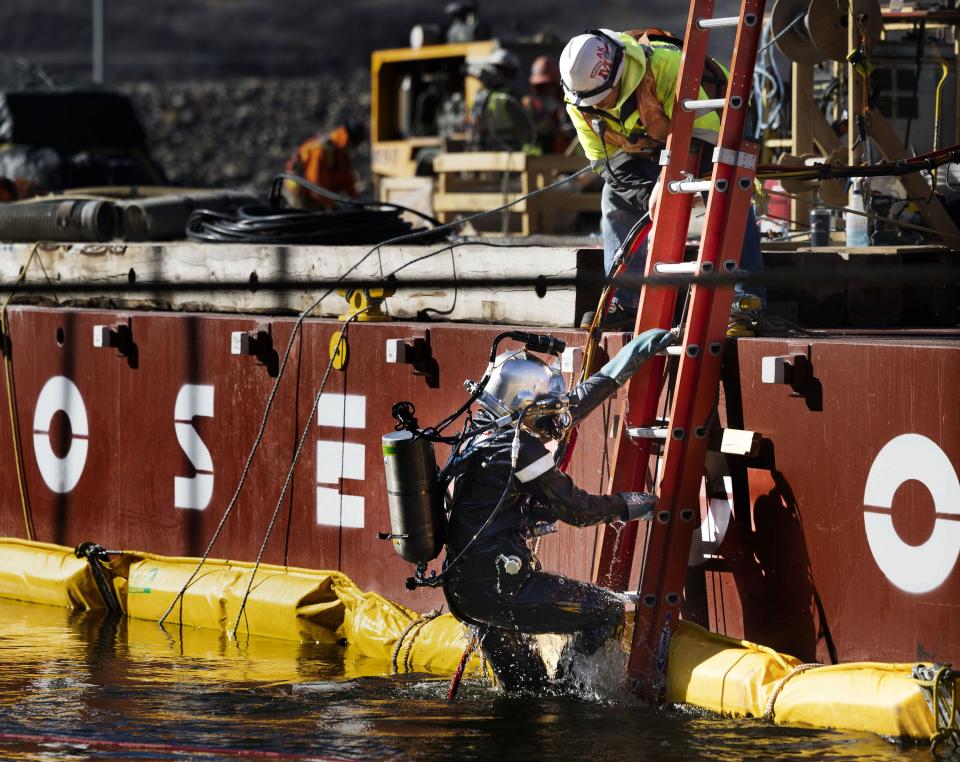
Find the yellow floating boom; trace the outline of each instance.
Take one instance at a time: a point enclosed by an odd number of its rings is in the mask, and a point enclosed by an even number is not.
[[[888,737],[929,741],[956,732],[956,706],[935,722],[931,698],[941,686],[911,677],[915,664],[856,663],[825,666],[808,664],[759,645],[718,635],[683,621],[670,642],[667,702],[690,704],[730,716],[765,717],[779,723],[872,732]],[[342,573],[260,564],[240,622],[238,633],[303,642],[345,642],[365,657],[390,662],[393,672],[426,671],[438,674],[452,674],[471,638],[466,628],[449,614],[430,613],[422,616],[375,593],[363,591]],[[88,560],[75,557],[72,548],[0,537],[0,597],[69,608],[96,610],[106,608]],[[198,559],[162,557],[140,552],[124,552],[103,566],[127,615],[138,620],[158,621],[197,567]],[[255,565],[245,562],[208,559],[165,621],[227,633],[236,620]],[[479,653],[471,655],[467,675],[490,674]],[[956,695],[956,679],[941,688]]]

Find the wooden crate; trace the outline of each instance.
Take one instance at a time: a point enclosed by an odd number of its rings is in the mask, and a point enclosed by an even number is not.
[[[554,182],[564,175],[580,170],[587,163],[583,157],[545,156],[531,156],[518,152],[465,152],[461,153],[441,153],[434,159],[434,169],[437,175],[437,187],[433,200],[434,213],[444,223],[500,207]],[[507,211],[476,220],[471,224],[479,233],[494,234],[510,233],[524,235],[573,231],[577,212],[600,212],[600,192],[580,193],[576,180],[567,185],[520,201]]]
[[[435,183],[433,177],[379,177],[377,184],[377,197],[379,201],[401,205],[430,216],[434,215],[432,203]],[[423,219],[405,211],[401,216],[416,227],[421,227],[424,223]]]

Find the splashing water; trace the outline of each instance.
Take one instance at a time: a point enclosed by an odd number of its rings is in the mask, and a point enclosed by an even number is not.
[[[628,656],[616,640],[608,640],[591,655],[577,654],[571,659],[563,682],[567,691],[580,699],[598,703],[623,705],[639,703],[627,687],[626,680]]]
[[[758,762],[771,759],[824,758],[845,762],[857,760],[928,760],[927,749],[890,744],[873,735],[776,726],[759,720],[732,720],[698,710],[643,709],[623,689],[625,655],[613,644],[571,665],[570,690],[558,695],[509,695],[481,679],[465,680],[456,703],[446,702],[448,677],[420,674],[390,675],[390,664],[355,656],[349,647],[252,638],[228,641],[215,632],[73,612],[0,600],[0,758],[7,760],[136,758],[165,760],[204,759],[452,759],[627,758],[641,762],[669,762],[702,759]],[[553,638],[553,654],[563,651],[564,639]]]

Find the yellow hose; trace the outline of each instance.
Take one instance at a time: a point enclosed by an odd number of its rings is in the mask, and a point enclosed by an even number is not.
[[[933,142],[932,151],[937,151],[939,147],[940,119],[941,115],[941,95],[943,86],[949,74],[949,68],[945,61],[940,60],[941,72],[941,77],[936,88],[935,95],[935,109],[933,133]],[[931,193],[935,192],[937,188],[938,165],[932,169],[932,188]]]

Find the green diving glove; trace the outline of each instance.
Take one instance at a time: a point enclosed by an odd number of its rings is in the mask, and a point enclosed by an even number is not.
[[[611,379],[620,387],[635,373],[639,370],[643,363],[677,341],[677,334],[671,331],[660,329],[651,329],[636,337],[623,347],[614,358],[604,365],[598,374]]]

